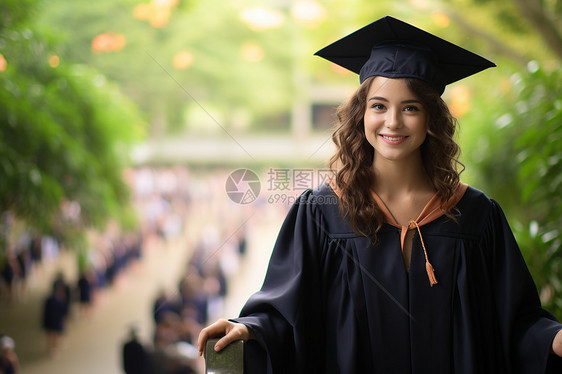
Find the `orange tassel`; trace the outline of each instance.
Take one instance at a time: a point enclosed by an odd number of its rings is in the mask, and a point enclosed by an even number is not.
[[[426,269],[431,287],[438,283],[435,276],[433,266],[428,262],[430,261],[426,261]]]
[[[414,225],[417,229],[419,234],[421,243],[423,248],[426,261],[426,269],[431,287],[438,283],[435,276],[433,267],[429,261],[427,252],[423,239],[419,225],[414,220],[410,221],[410,225]]]

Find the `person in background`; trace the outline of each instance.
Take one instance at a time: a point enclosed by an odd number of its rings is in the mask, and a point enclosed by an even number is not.
[[[93,296],[95,285],[95,271],[91,267],[80,272],[79,278],[77,282],[77,288],[80,314],[87,316],[89,315],[92,307],[94,295]]]
[[[53,282],[52,288],[54,293],[58,289],[63,292],[64,297],[60,300],[64,303],[64,317],[67,318],[69,317],[71,309],[72,295],[71,288],[67,281],[66,281],[64,273],[62,271],[58,271]]]
[[[63,283],[55,282],[52,292],[46,299],[44,305],[42,319],[42,326],[46,333],[47,337],[47,344],[48,350],[51,355],[56,355],[59,351],[65,327],[65,320],[68,311],[67,294],[67,289]]]
[[[10,337],[6,335],[2,335],[0,338],[0,374],[17,374],[19,371],[19,362],[18,357],[15,351],[15,344],[14,340]]]
[[[27,284],[29,276],[31,272],[32,262],[29,246],[24,247],[20,248],[16,256],[17,264],[19,271],[18,283],[17,287],[20,300],[27,301]]]
[[[122,351],[122,365],[123,369],[126,374],[147,374],[151,373],[150,357],[143,344],[139,341],[138,334],[138,330],[136,326],[132,326],[129,331],[128,340],[123,344]]]
[[[261,366],[244,372],[277,373],[516,373],[533,374],[562,373],[562,325],[541,304],[533,281],[500,206],[482,192],[460,181],[459,147],[454,140],[456,122],[441,96],[447,85],[495,65],[484,58],[393,17],[384,17],[318,51],[317,55],[359,74],[360,88],[337,110],[338,123],[332,137],[337,149],[329,163],[336,175],[330,182],[303,193],[290,210],[279,233],[262,289],[251,297],[235,320],[219,320],[202,330],[198,344],[201,355],[210,337],[221,337],[214,347],[217,352],[235,340],[246,340],[245,365]]]
[[[4,300],[7,304],[11,304],[14,300],[16,279],[19,275],[19,268],[18,263],[14,255],[13,250],[7,252],[5,256],[0,257],[0,298]]]

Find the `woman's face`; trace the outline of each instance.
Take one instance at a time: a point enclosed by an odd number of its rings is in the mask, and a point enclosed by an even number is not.
[[[377,76],[372,82],[366,100],[366,107],[364,117],[364,127],[367,140],[373,147],[375,152],[375,161],[384,159],[394,161],[418,161],[421,156],[420,147],[427,136],[427,113],[420,100],[408,87],[404,79],[393,79]]]

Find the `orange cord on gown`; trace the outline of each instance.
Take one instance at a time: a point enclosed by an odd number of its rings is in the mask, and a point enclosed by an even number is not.
[[[428,202],[416,220],[411,220],[407,226],[403,226],[398,223],[382,199],[374,192],[372,194],[375,201],[384,214],[387,223],[393,226],[401,229],[401,250],[404,251],[404,244],[407,231],[414,228],[418,230],[426,262],[426,269],[431,288],[437,283],[434,269],[429,261],[428,256],[427,249],[424,243],[420,227],[444,215],[446,211],[454,207],[460,200],[468,188],[468,185],[460,182],[452,197],[446,203],[442,204],[441,200],[437,193]],[[333,180],[330,185],[336,194],[340,196],[339,192]]]

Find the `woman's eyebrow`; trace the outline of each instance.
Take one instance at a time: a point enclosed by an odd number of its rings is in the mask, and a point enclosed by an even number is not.
[[[409,99],[401,101],[401,105],[402,104],[416,103],[421,104],[421,101],[416,99]],[[369,97],[368,101],[375,100],[380,101],[389,102],[389,100],[383,97],[378,96],[374,96],[370,98]]]
[[[368,101],[375,100],[388,102],[388,99],[384,98],[385,97],[374,96],[370,98],[369,97]]]

